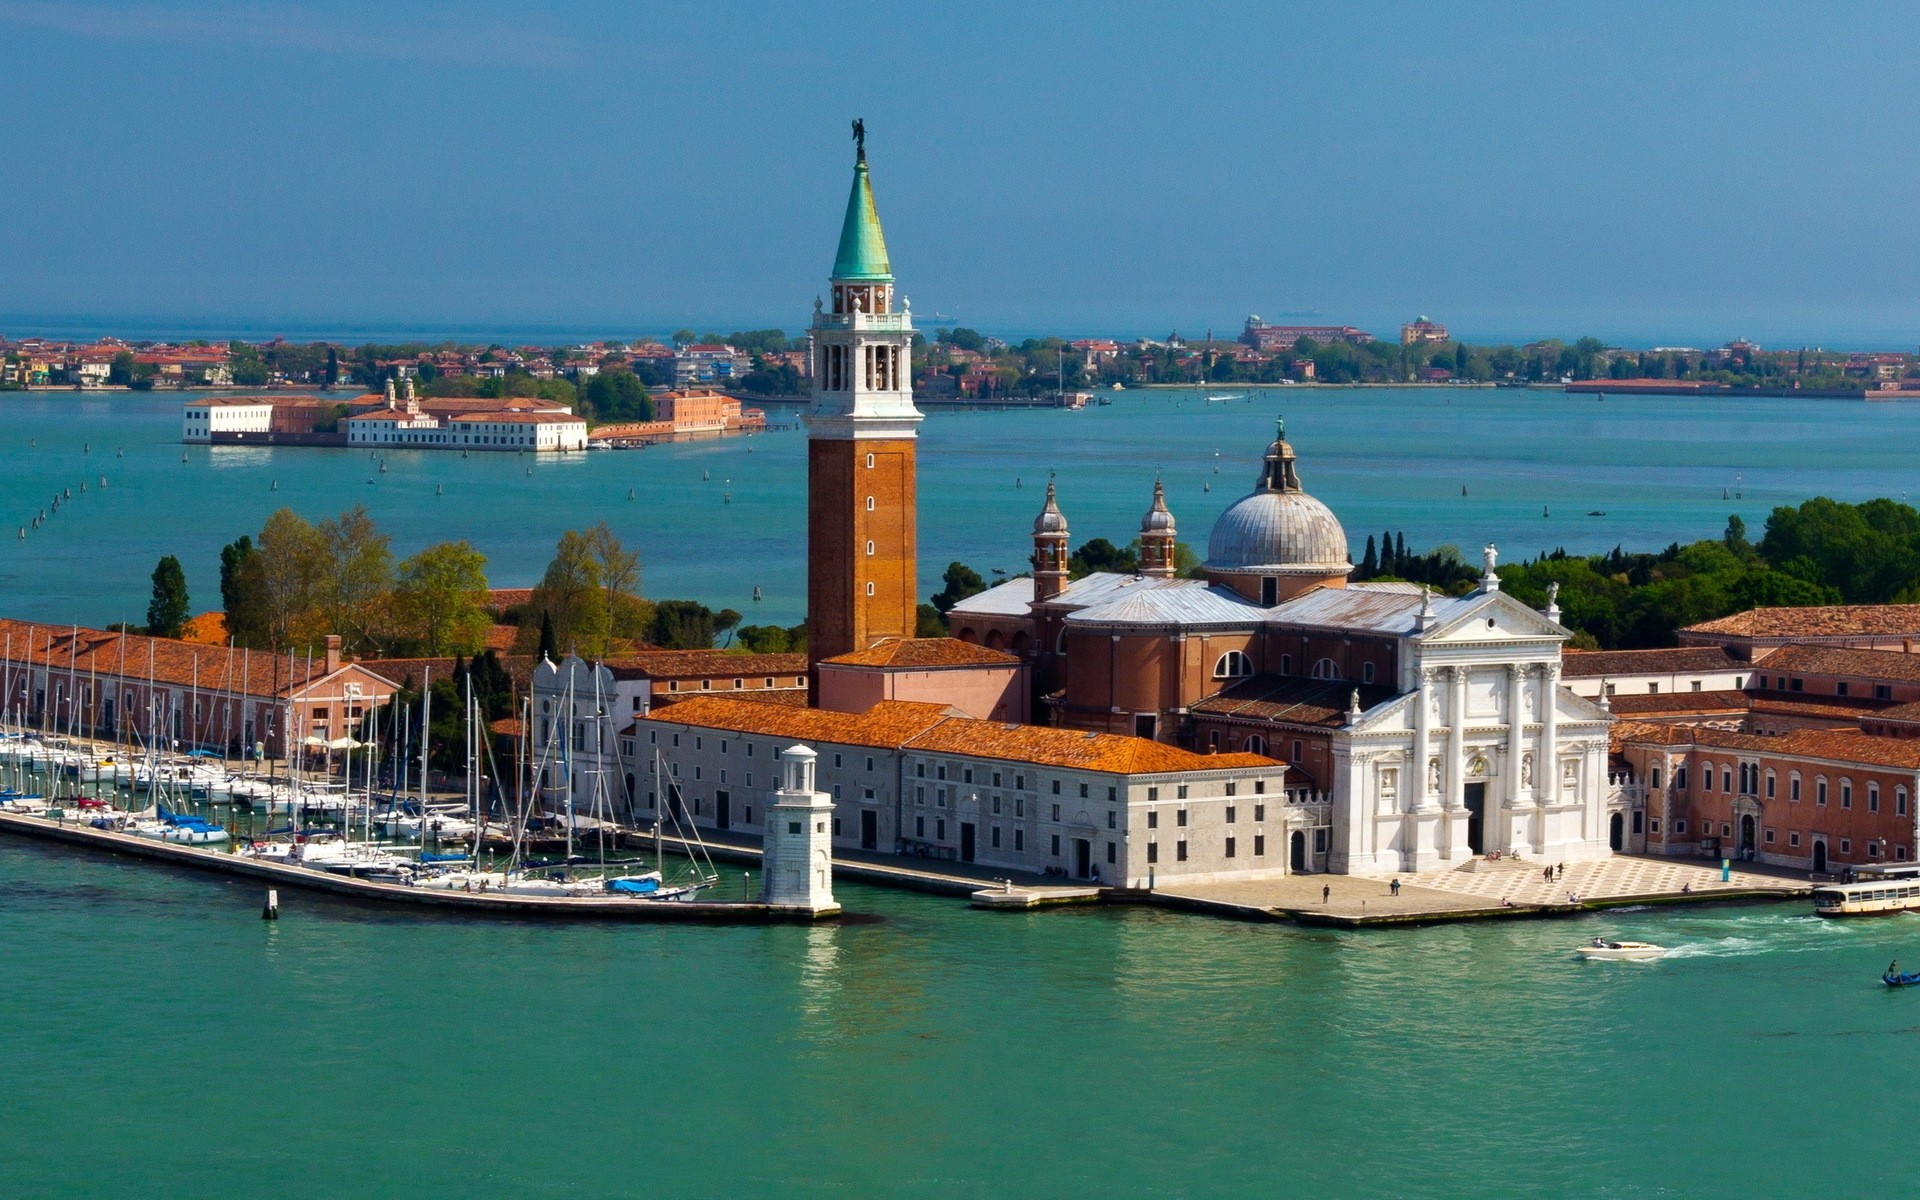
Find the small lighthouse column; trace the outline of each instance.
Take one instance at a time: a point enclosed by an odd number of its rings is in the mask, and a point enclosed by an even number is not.
[[[831,834],[833,798],[814,789],[817,754],[805,745],[795,745],[779,753],[779,788],[773,793],[763,836],[763,903],[806,909],[817,916],[840,911],[832,895]]]

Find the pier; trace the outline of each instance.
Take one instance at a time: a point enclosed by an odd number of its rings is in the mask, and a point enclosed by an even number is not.
[[[98,852],[133,856],[178,867],[256,879],[267,885],[323,892],[372,903],[411,907],[433,913],[456,913],[479,916],[658,922],[758,923],[803,922],[835,916],[838,912],[816,914],[803,907],[772,905],[757,902],[655,901],[617,898],[555,898],[436,890],[330,874],[299,866],[267,862],[227,852],[176,845],[44,818],[0,812],[0,832],[66,844]]]

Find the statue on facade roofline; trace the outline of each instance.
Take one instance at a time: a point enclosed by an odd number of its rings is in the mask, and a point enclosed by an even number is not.
[[[1488,543],[1483,550],[1483,554],[1485,574],[1490,576],[1494,574],[1497,561],[1497,549],[1493,543]]]

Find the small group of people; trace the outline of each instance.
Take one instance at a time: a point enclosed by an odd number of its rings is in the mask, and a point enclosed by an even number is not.
[[[1564,878],[1565,866],[1563,861],[1562,863],[1547,866],[1543,868],[1543,880],[1551,883],[1557,878]]]

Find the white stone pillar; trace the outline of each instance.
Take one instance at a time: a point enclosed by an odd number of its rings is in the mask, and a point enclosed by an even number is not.
[[[1562,794],[1560,772],[1556,751],[1558,731],[1557,697],[1559,670],[1558,663],[1547,663],[1540,666],[1539,700],[1540,706],[1540,733],[1535,768],[1535,803],[1553,805],[1560,804]]]
[[[1521,766],[1524,756],[1524,737],[1525,709],[1524,705],[1525,667],[1518,663],[1508,665],[1507,717],[1508,721],[1506,799],[1509,807],[1516,808],[1522,803]]]
[[[1421,667],[1418,676],[1413,757],[1411,778],[1403,781],[1402,792],[1403,800],[1402,807],[1407,810],[1428,809],[1435,806],[1429,777],[1428,763],[1431,753],[1430,747],[1433,670]]]
[[[1445,764],[1446,797],[1444,806],[1450,809],[1459,809],[1464,803],[1464,731],[1466,708],[1467,668],[1457,665],[1450,668],[1450,681],[1447,717],[1448,721],[1447,760]]]
[[[806,746],[796,745],[780,752],[777,782],[763,825],[763,903],[806,909],[817,915],[839,910],[832,894],[831,845],[832,797],[815,790],[816,753]]]

